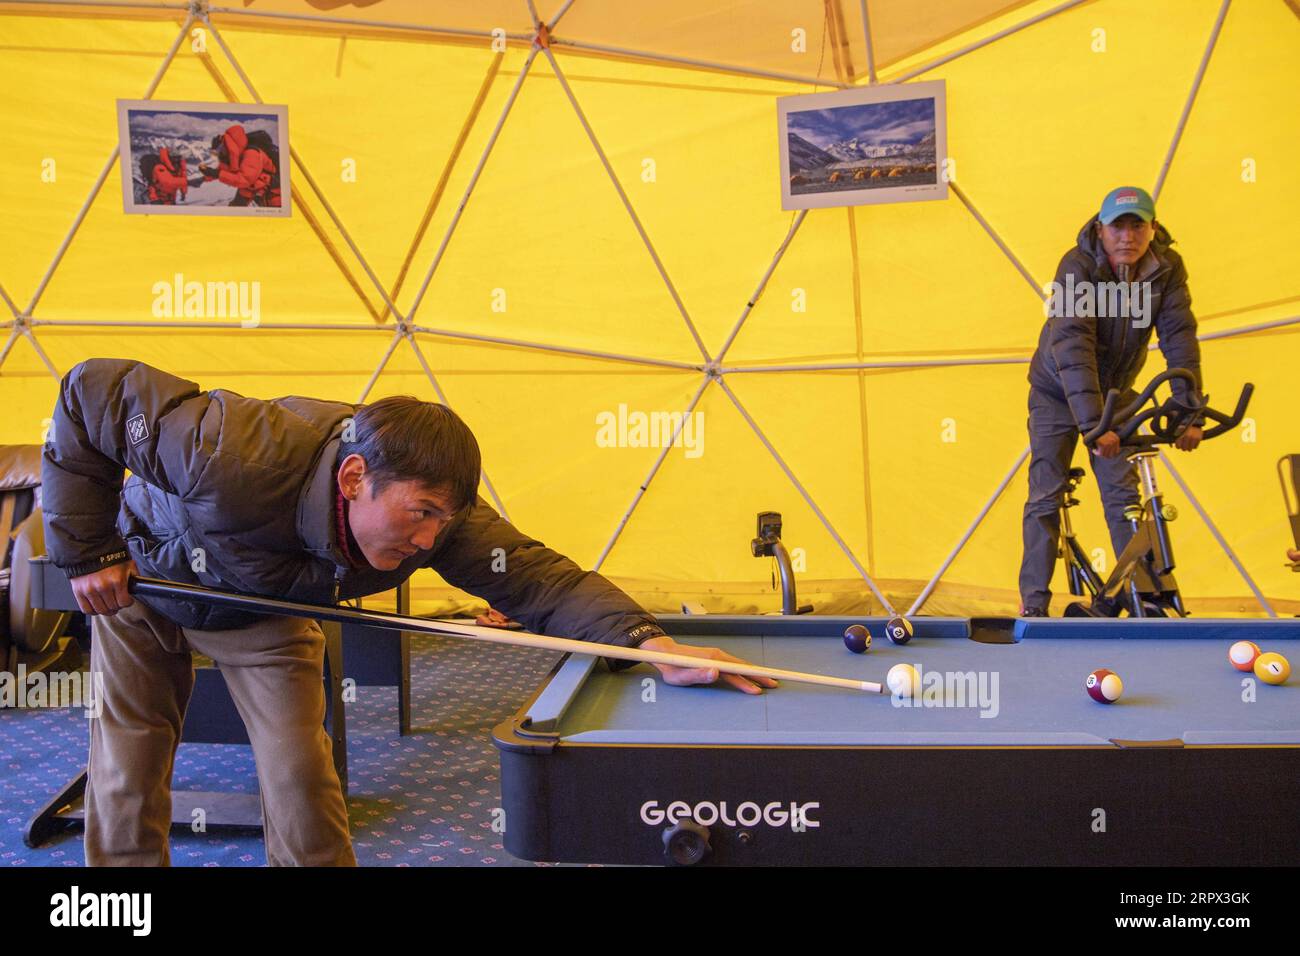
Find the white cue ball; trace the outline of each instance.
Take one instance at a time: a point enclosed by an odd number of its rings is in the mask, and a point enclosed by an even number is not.
[[[890,669],[886,678],[886,685],[894,695],[903,698],[912,698],[919,688],[920,677],[915,667],[905,663],[900,663]]]

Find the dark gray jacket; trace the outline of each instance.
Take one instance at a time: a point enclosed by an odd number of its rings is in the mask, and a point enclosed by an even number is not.
[[[1135,327],[1134,319],[1122,317],[1050,317],[1045,323],[1028,371],[1030,384],[1068,403],[1080,432],[1090,431],[1099,422],[1106,393],[1113,387],[1123,392],[1132,387],[1145,362],[1152,330],[1157,333],[1159,346],[1170,368],[1188,368],[1201,384],[1200,354],[1185,267],[1180,255],[1171,248],[1173,239],[1158,221],[1150,249],[1149,272],[1138,277],[1151,283],[1151,323],[1144,328]],[[1078,234],[1077,244],[1062,257],[1054,280],[1064,288],[1070,275],[1076,287],[1085,282],[1113,282],[1117,281],[1096,231],[1094,215]],[[1172,385],[1181,398],[1186,383],[1179,379]]]
[[[337,471],[343,426],[358,406],[299,397],[262,401],[224,390],[202,391],[196,384],[133,360],[93,359],[78,364],[63,380],[43,458],[42,481],[47,548],[53,563],[75,575],[134,558],[141,575],[311,603],[327,603],[393,589],[421,566],[435,569],[447,582],[478,596],[535,632],[628,646],[662,633],[653,617],[613,584],[514,529],[480,497],[444,528],[431,550],[417,554],[392,571],[353,567],[339,548],[336,517]],[[203,629],[241,628],[257,620],[257,616],[198,603],[150,599],[146,602],[182,626]]]

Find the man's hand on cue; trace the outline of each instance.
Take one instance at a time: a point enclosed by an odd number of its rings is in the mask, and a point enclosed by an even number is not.
[[[138,570],[133,560],[109,566],[99,571],[73,578],[70,583],[80,609],[84,613],[90,615],[102,614],[113,615],[134,602],[128,590],[128,584],[131,576],[138,576]]]
[[[480,626],[499,627],[504,628],[509,627],[511,621],[506,615],[501,612],[489,607],[485,614],[478,615],[475,619],[475,623]]]
[[[721,677],[724,682],[748,694],[761,694],[763,688],[775,688],[779,685],[775,679],[764,677],[749,678],[736,674],[722,673],[705,665],[699,668],[685,668],[656,664],[667,684],[679,686],[714,683]],[[739,663],[748,663],[717,648],[680,644],[667,636],[650,638],[639,645],[641,649],[697,657],[704,661],[717,660]]]

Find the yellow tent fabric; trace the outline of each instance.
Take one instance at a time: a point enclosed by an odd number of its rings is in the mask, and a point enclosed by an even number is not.
[[[1188,265],[1211,396],[1224,401],[1247,380],[1258,386],[1248,422],[1237,432],[1170,460],[1276,614],[1300,612],[1300,580],[1282,564],[1289,536],[1274,465],[1300,445],[1294,410],[1300,272],[1293,247],[1300,195],[1293,159],[1300,147],[1300,15],[1292,0],[1177,0],[1009,3],[1004,0],[675,0],[653,3],[535,2],[550,46],[540,50],[526,0],[457,3],[414,0],[259,0],[238,5],[155,4],[1,3],[0,291],[0,443],[41,441],[62,372],[91,355],[133,356],[211,386],[263,397],[297,393],[357,402],[402,392],[452,404],[480,436],[489,493],[519,527],[618,582],[654,611],[697,600],[715,612],[777,609],[769,563],[748,554],[757,511],[779,510],[798,560],[800,599],[826,612],[880,611],[866,578],[901,612],[921,595],[1025,449],[1026,364],[1042,322],[1040,288],[1108,188],[1128,182],[1149,188]],[[780,210],[774,99],[780,96],[909,79],[945,80],[955,189],[946,201],[790,213]],[[114,100],[143,98],[287,104],[294,157],[293,216],[282,221],[123,215]],[[1022,466],[938,580],[925,613],[996,613],[1014,610],[1025,478]],[[1176,528],[1180,581],[1194,613],[1259,614],[1266,611],[1166,469],[1164,488],[1184,513]],[[152,288],[181,274],[186,281],[258,282],[262,315],[256,329],[218,318],[157,319]],[[602,442],[604,418],[692,412],[692,447]],[[473,604],[429,574],[416,578],[416,609],[460,610]],[[1091,478],[1078,519],[1080,538],[1098,548],[1106,538]]]

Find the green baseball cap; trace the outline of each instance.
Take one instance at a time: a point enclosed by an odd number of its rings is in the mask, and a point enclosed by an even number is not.
[[[1155,218],[1155,204],[1149,193],[1139,187],[1125,186],[1112,190],[1103,201],[1098,219],[1103,224],[1108,225],[1122,215],[1133,214],[1138,216],[1148,223]]]

